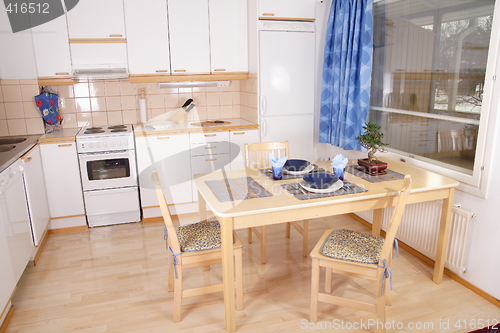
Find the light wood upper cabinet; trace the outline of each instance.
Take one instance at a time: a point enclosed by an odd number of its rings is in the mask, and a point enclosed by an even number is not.
[[[99,38],[126,38],[123,5],[123,0],[86,0],[79,1],[77,5],[67,13],[68,27],[69,39],[78,38],[92,39]]]
[[[168,17],[170,33],[170,54],[172,74],[210,74],[210,52],[209,29],[209,19],[208,0],[168,0]]]
[[[211,67],[211,74],[230,72],[248,72],[248,42],[247,31],[248,27],[247,22],[247,0],[210,0],[209,5],[210,41]]]
[[[302,19],[315,20],[315,7],[317,0],[259,0],[259,18],[280,19]]]
[[[127,39],[128,62],[130,74],[170,74],[169,34],[168,33],[167,10],[167,4],[166,0],[150,0],[146,1],[128,0],[124,0],[124,5]]]

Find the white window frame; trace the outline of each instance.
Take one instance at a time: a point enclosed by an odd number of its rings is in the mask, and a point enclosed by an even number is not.
[[[486,70],[482,106],[477,140],[476,153],[472,175],[470,175],[442,166],[426,162],[425,158],[410,153],[400,154],[392,151],[387,152],[387,157],[393,159],[400,160],[412,165],[453,178],[461,182],[457,189],[485,199],[487,194],[488,181],[490,172],[495,172],[491,165],[494,145],[495,130],[500,131],[500,124],[497,124],[497,114],[496,110],[500,110],[500,91],[499,84],[500,76],[497,74],[500,67],[500,30],[500,4],[495,2],[490,43]],[[403,110],[396,110],[371,106],[370,108],[377,111],[395,112],[421,116],[421,113]],[[471,119],[467,119],[466,123],[474,123]]]

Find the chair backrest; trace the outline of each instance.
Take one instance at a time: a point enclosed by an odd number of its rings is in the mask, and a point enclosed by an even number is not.
[[[269,157],[269,153],[273,152],[272,153],[279,158],[286,156],[290,156],[289,153],[289,147],[288,140],[284,142],[267,142],[250,144],[245,144],[245,164],[246,168],[266,168],[270,167]]]
[[[402,188],[399,193],[396,199],[397,200],[394,211],[392,215],[391,220],[387,229],[384,244],[382,248],[380,259],[388,259],[391,254],[392,249],[394,240],[399,227],[401,223],[402,217],[405,207],[409,193],[411,189],[412,180],[410,175],[405,175]]]
[[[164,221],[168,234],[168,241],[169,245],[172,249],[173,253],[181,253],[179,241],[176,232],[168,206],[161,184],[157,170],[153,168],[152,175],[152,180],[155,185],[157,197]]]
[[[460,151],[465,149],[465,136],[463,131],[459,130],[451,130],[449,131],[437,132],[438,138],[437,137],[438,148],[438,152],[443,152]]]

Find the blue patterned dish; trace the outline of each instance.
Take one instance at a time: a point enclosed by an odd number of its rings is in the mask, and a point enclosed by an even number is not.
[[[317,189],[326,189],[328,188],[336,182],[338,181],[338,177],[333,174],[328,172],[314,172],[308,174],[303,177],[303,180],[307,183],[310,188]]]
[[[288,171],[297,172],[303,171],[305,169],[310,165],[310,162],[306,160],[298,159],[288,159],[284,165],[283,168]]]

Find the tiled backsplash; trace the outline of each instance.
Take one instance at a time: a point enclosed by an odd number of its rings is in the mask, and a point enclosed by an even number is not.
[[[60,110],[64,120],[63,127],[68,128],[75,128],[80,127],[88,123],[93,126],[123,124],[134,124],[139,122],[139,101],[142,87],[145,93],[148,120],[158,116],[165,115],[166,119],[189,98],[193,98],[197,112],[189,112],[190,121],[227,118],[243,118],[257,123],[257,81],[255,76],[250,75],[250,79],[242,81],[234,80],[229,87],[222,88],[176,88],[158,89],[158,83],[131,83],[127,80],[118,80],[83,82],[68,86],[50,86],[51,91],[58,94],[59,98],[63,100]],[[45,131],[43,121],[34,101],[34,96],[39,95],[39,87],[36,80],[0,80],[0,136],[12,135],[41,134]]]

